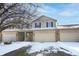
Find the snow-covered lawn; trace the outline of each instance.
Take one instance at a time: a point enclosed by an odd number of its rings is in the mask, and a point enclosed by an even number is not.
[[[43,43],[37,42],[13,42],[13,43],[8,45],[0,44],[0,55],[3,55],[7,53],[15,50],[23,47],[28,47],[29,45],[32,46],[28,49],[25,50],[30,54],[38,52],[40,53],[36,55],[43,55],[45,53],[49,53],[53,51],[55,53],[57,53],[57,51],[61,51],[71,55],[78,55],[79,57],[79,42],[41,42]]]
[[[79,57],[79,42],[59,42],[59,46],[64,48],[70,51],[72,55],[78,55]]]
[[[78,47],[79,43],[79,42],[45,42],[43,43],[35,42],[30,44],[32,44],[32,46],[29,50],[28,53],[30,54],[39,52],[38,53],[37,55],[42,55],[44,53],[51,53],[53,51],[55,53],[57,53],[57,51],[61,51],[68,54],[73,55],[79,55],[79,52],[78,53],[79,50],[78,50],[79,46]],[[74,48],[69,47],[72,46]],[[78,51],[75,50],[76,48]],[[77,44],[77,48],[76,46]],[[48,51],[45,51],[46,50]],[[41,53],[40,54],[40,52],[41,52]]]
[[[0,55],[3,55],[7,53],[15,50],[20,48],[29,46],[30,42],[14,42],[11,44],[5,45],[1,43],[0,46]]]

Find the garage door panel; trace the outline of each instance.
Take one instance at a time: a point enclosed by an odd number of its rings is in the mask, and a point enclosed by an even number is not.
[[[60,33],[60,40],[63,41],[72,42],[79,41],[79,30],[72,29],[74,30],[61,30]]]
[[[16,32],[3,32],[2,37],[2,41],[16,41]]]
[[[55,35],[54,31],[35,31],[35,37],[34,41],[46,42],[55,41]]]

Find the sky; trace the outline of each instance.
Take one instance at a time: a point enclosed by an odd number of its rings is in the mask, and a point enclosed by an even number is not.
[[[58,24],[60,25],[71,24],[79,24],[79,4],[77,3],[47,3],[42,5],[44,6],[40,9],[39,9],[42,13],[42,15],[45,15],[52,18],[56,19]]]

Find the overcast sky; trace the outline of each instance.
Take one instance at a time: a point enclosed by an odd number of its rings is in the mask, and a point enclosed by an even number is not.
[[[50,4],[51,3],[47,4],[44,4],[43,8],[39,10],[43,11],[42,12],[42,14],[43,14],[50,17],[57,19],[58,23],[61,24],[79,24],[79,4],[76,4],[72,3],[74,4],[68,3],[54,3]]]

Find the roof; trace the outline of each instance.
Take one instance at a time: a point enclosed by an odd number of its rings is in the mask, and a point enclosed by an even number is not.
[[[2,32],[7,32],[5,31],[10,32],[14,32],[18,31],[19,32],[28,31],[32,31],[43,30],[55,30],[57,28],[34,28],[30,29],[7,29]]]
[[[60,29],[71,29],[74,28],[72,29],[79,28],[79,24],[70,24],[66,25],[58,25],[57,28]]]
[[[79,26],[79,24],[68,24],[66,25],[57,25],[60,26],[68,27],[75,26]]]
[[[79,29],[79,27],[64,27],[66,28],[63,27],[59,28],[61,27],[57,28],[59,27],[55,28],[38,28],[26,29],[7,29],[2,32],[21,32],[28,31],[26,32],[34,31],[47,30],[54,30],[59,29],[59,30],[72,29]]]
[[[50,19],[51,20],[58,21],[56,19],[43,15],[41,16],[36,19],[31,22],[33,22],[37,20],[40,20],[40,18],[45,17]]]

